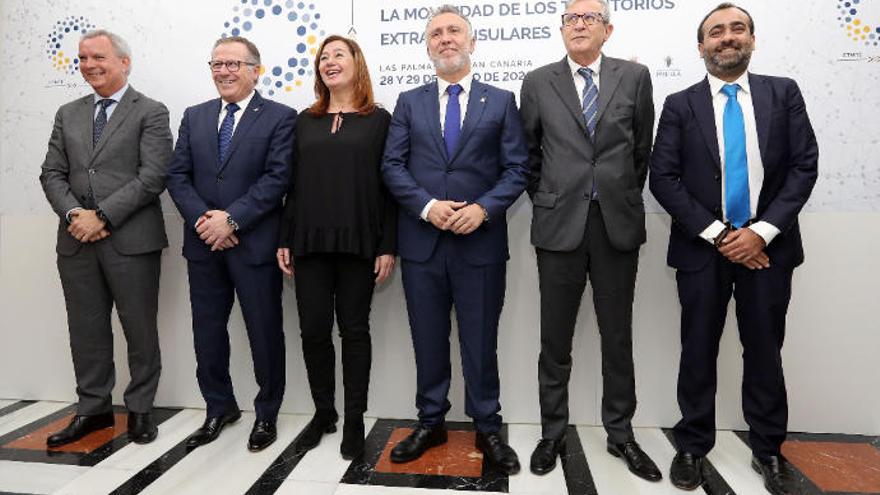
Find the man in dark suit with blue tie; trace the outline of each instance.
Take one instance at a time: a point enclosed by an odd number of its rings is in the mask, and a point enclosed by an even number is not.
[[[175,150],[168,171],[168,189],[184,220],[183,255],[187,258],[198,382],[207,406],[207,420],[187,441],[187,446],[194,447],[213,441],[225,425],[240,419],[240,409],[234,396],[229,371],[230,348],[227,325],[234,298],[238,298],[246,325],[259,392],[255,400],[256,420],[247,445],[251,451],[260,451],[276,439],[276,421],[285,386],[285,357],[282,325],[281,276],[274,264],[283,197],[289,186],[293,152],[292,133],[296,112],[287,106],[264,99],[254,89],[259,75],[260,55],[255,45],[243,37],[229,37],[216,41],[209,64],[220,97],[189,108],[184,113]]]
[[[466,413],[473,419],[477,432],[476,445],[489,461],[510,475],[520,470],[516,454],[499,435],[501,424],[496,346],[499,320],[505,291],[506,262],[508,257],[506,211],[522,192],[526,183],[526,146],[513,94],[476,81],[470,73],[470,55],[475,45],[472,27],[456,8],[445,5],[435,10],[426,27],[427,48],[439,78],[434,82],[400,94],[389,130],[382,169],[387,187],[400,203],[398,246],[402,261],[402,273],[417,367],[417,389],[418,427],[392,450],[391,460],[403,463],[417,458],[429,448],[447,442],[444,418],[450,407],[447,397],[451,374],[449,353],[450,313],[454,304],[456,310],[466,391]]]
[[[701,462],[715,444],[715,422],[716,360],[730,296],[735,296],[737,321],[743,349],[743,413],[750,428],[749,441],[753,453],[752,467],[763,476],[766,489],[774,495],[793,493],[794,484],[780,449],[787,432],[787,401],[781,359],[793,269],[804,261],[797,216],[808,199],[817,178],[818,147],[799,88],[792,79],[757,75],[747,72],[754,45],[754,22],[746,10],[725,2],[710,12],[698,28],[698,47],[709,74],[702,82],[667,98],[659,124],[651,165],[650,190],[673,218],[667,261],[675,269],[681,308],[681,335],[682,349],[678,382],[678,400],[683,417],[673,429],[677,451],[669,475],[675,487],[692,490],[702,484]]]

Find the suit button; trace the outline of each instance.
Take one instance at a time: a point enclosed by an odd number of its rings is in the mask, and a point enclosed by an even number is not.
[[[721,213],[721,208],[720,206],[716,206],[713,211],[716,215],[720,215]]]
[[[447,174],[451,174],[454,172],[450,169],[446,171]]]
[[[222,175],[218,175],[216,179],[217,179],[217,182],[221,182],[223,180],[223,176]]]
[[[721,180],[720,179],[720,174],[717,174],[717,172],[714,176],[714,180],[717,181]]]
[[[91,176],[92,175],[96,173],[96,170],[91,168],[89,170],[88,168],[88,172]]]
[[[583,196],[584,200],[589,200],[591,199],[591,195],[589,193],[585,193]]]

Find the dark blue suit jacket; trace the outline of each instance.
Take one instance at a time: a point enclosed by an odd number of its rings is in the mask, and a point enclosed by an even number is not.
[[[650,190],[673,219],[668,252],[668,264],[674,268],[693,272],[705,266],[717,250],[698,235],[714,221],[723,219],[722,212],[720,155],[709,83],[705,80],[681,92],[670,95],[666,100],[659,123],[650,168]],[[764,169],[764,179],[758,202],[756,221],[766,221],[782,231],[765,249],[771,261],[787,267],[798,266],[803,260],[803,251],[797,216],[808,199],[817,178],[818,145],[799,88],[792,79],[750,74],[749,79],[752,95],[760,152]]]
[[[475,266],[503,262],[508,259],[506,211],[524,190],[527,180],[527,150],[521,121],[512,93],[475,81],[472,85],[457,151],[449,158],[440,127],[438,84],[434,82],[400,94],[389,129],[382,167],[383,176],[388,189],[400,204],[398,228],[398,250],[403,259],[419,262],[426,261],[433,252],[441,231],[420,218],[421,211],[431,199],[477,202],[487,210],[490,219],[469,235],[454,236],[465,260]]]
[[[211,209],[225,210],[239,225],[238,237],[241,244],[225,253],[250,264],[272,262],[278,245],[278,233],[283,197],[289,188],[293,155],[293,133],[296,111],[286,106],[263,98],[256,92],[236,127],[228,155],[224,163],[219,163],[218,148],[218,122],[221,105],[219,98],[188,108],[183,116],[174,153],[169,166],[167,186],[171,196],[184,218],[184,236],[183,255],[190,260],[202,260],[211,256],[210,246],[199,238],[194,227],[197,219]]]

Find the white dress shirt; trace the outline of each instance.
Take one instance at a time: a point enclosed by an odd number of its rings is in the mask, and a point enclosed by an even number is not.
[[[583,67],[576,62],[569,56],[567,59],[575,86],[577,91],[577,95],[579,106],[582,106],[583,93],[586,85],[584,77],[580,75],[578,71]],[[593,71],[592,76],[593,83],[596,87],[598,92],[600,88],[600,70],[602,58],[601,52],[595,61],[586,67]]]
[[[254,95],[252,91],[247,97],[235,103],[239,106],[239,110],[235,112],[234,117],[233,134]],[[221,99],[221,106],[219,115],[217,129],[218,127],[218,133],[226,114],[226,107],[231,103]]]

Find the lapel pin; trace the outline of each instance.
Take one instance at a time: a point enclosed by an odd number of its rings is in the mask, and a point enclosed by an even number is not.
[[[485,103],[486,101],[486,97],[484,96],[482,97],[481,97],[480,101],[481,103]]]

